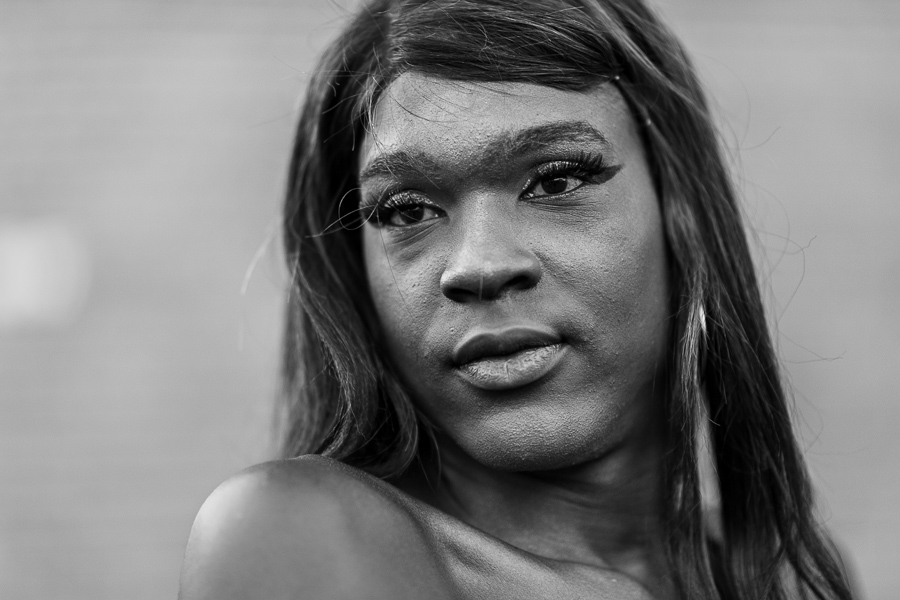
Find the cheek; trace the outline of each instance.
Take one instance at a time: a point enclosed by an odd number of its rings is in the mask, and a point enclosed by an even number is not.
[[[606,194],[603,203],[610,205],[599,216],[585,218],[575,223],[563,223],[558,230],[541,238],[539,253],[546,270],[563,289],[576,293],[596,314],[596,319],[621,326],[648,318],[660,319],[668,310],[668,266],[661,219],[654,192],[640,189],[635,194],[626,184]]]
[[[614,295],[612,303],[618,314],[612,316],[619,322],[619,333],[640,351],[643,347],[645,352],[656,355],[664,351],[666,346],[667,323],[669,316],[669,280],[667,254],[660,214],[655,195],[644,196],[636,205],[637,211],[621,224],[614,239],[611,257],[609,293]]]
[[[436,266],[435,261],[407,253],[398,255],[389,254],[381,230],[366,225],[363,229],[363,254],[369,288],[387,345],[388,350],[398,367],[408,363],[407,358],[420,352],[420,344],[428,325],[427,314],[434,310],[434,303],[438,300],[428,284],[435,279]]]
[[[607,294],[623,320],[633,325],[635,334],[641,334],[641,322],[647,320],[656,321],[668,317],[668,269],[664,239],[658,219],[646,220],[635,220],[622,227],[619,236],[611,241],[609,269],[602,275],[608,279],[605,286],[598,283],[598,289]]]
[[[580,314],[571,309],[566,316],[573,327],[576,342],[589,349],[593,358],[589,366],[601,373],[609,386],[623,388],[623,397],[631,396],[625,390],[654,379],[666,362],[665,356],[668,349],[669,295],[668,261],[661,220],[653,192],[646,196],[631,197],[631,201],[626,203],[630,208],[609,216],[597,227],[585,227],[576,237],[568,236],[564,241],[556,240],[546,253],[548,262],[553,261],[562,293],[575,295],[581,300],[572,308],[582,308]],[[628,200],[628,196],[619,194],[618,200]]]
[[[637,232],[630,244],[630,250],[618,265],[619,269],[615,277],[618,297],[617,334],[628,353],[623,354],[632,364],[624,370],[637,381],[655,377],[665,365],[668,346],[669,316],[670,318],[668,264],[665,244],[659,217],[657,212],[655,218],[643,221],[645,226],[642,232]]]

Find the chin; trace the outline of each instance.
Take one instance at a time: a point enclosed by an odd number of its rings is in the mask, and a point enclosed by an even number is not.
[[[505,472],[554,470],[570,467],[597,459],[614,447],[619,441],[616,435],[615,419],[611,419],[605,414],[586,416],[580,419],[573,419],[571,413],[567,415],[556,415],[552,414],[494,415],[477,424],[470,424],[463,428],[464,434],[450,436],[467,455],[486,467]]]

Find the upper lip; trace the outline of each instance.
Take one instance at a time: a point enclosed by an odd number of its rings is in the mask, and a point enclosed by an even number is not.
[[[501,356],[511,354],[524,349],[553,345],[561,342],[560,336],[551,330],[530,326],[516,326],[501,329],[489,330],[475,330],[464,336],[454,349],[452,355],[453,362],[459,366],[490,356]]]

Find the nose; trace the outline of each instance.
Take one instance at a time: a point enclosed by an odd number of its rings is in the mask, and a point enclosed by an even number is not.
[[[522,243],[521,234],[510,227],[498,226],[483,216],[475,222],[469,222],[460,236],[460,241],[441,276],[440,284],[443,295],[454,302],[463,303],[493,300],[510,291],[529,289],[537,284],[542,274],[542,266],[537,256]]]

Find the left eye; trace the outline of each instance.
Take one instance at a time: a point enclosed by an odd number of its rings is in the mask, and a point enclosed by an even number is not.
[[[537,181],[526,194],[527,197],[532,197],[550,195],[558,195],[575,189],[581,186],[585,181],[572,175],[560,174],[545,177]]]

